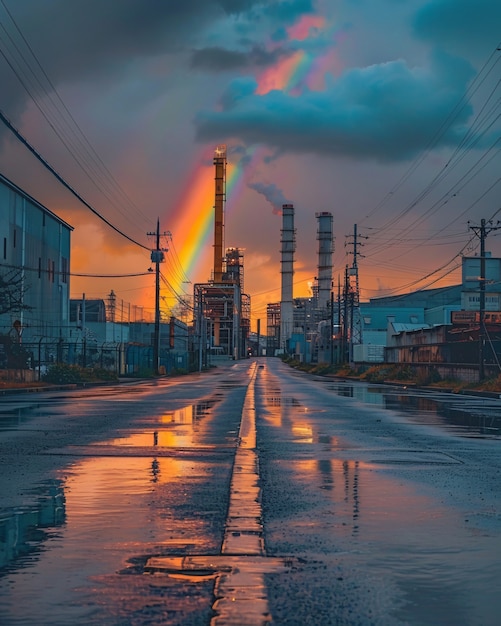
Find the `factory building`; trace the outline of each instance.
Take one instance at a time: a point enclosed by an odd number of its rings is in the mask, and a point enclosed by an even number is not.
[[[308,362],[312,360],[324,359],[326,350],[330,350],[332,317],[331,306],[333,238],[333,218],[330,212],[316,212],[317,226],[318,258],[318,273],[310,298],[293,298],[294,253],[296,248],[296,231],[294,225],[294,205],[285,203],[282,207],[281,252],[281,303],[270,303],[267,307],[267,355],[272,356],[276,354],[292,354],[299,360]]]
[[[0,321],[0,334],[9,337],[16,342],[35,342],[47,337],[62,338],[68,333],[69,319],[70,263],[70,236],[73,228],[6,178],[0,175],[0,273],[4,285],[1,296]]]
[[[224,210],[226,198],[226,168],[227,158],[225,145],[216,146],[213,160],[215,172],[214,239],[213,278],[206,283],[194,284],[194,311],[195,317],[194,328],[195,342],[198,351],[199,369],[205,366],[211,358],[220,357],[239,359],[247,356],[250,327],[250,296],[244,293],[244,266],[242,249],[235,247],[224,248]]]

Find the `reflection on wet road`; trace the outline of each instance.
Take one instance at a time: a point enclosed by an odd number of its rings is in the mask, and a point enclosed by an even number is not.
[[[145,563],[152,555],[216,554],[220,551],[228,499],[229,483],[240,421],[239,405],[247,384],[243,371],[231,392],[217,392],[217,386],[210,379],[177,394],[187,398],[166,402],[162,388],[154,388],[154,395],[122,392],[122,398],[116,409],[105,402],[110,398],[102,393],[96,400],[90,394],[78,394],[77,402],[58,401],[55,409],[42,416],[38,406],[9,407],[17,419],[5,431],[15,443],[10,449],[28,450],[28,443],[20,445],[20,436],[39,438],[38,432],[51,441],[52,433],[62,433],[70,423],[77,423],[76,415],[82,410],[80,420],[114,421],[119,428],[109,431],[112,436],[96,440],[91,428],[85,440],[77,427],[65,446],[45,447],[39,459],[61,459],[65,465],[56,473],[63,500],[54,499],[53,509],[64,501],[64,509],[50,519],[44,501],[23,514],[20,510],[8,510],[0,520],[0,542],[3,570],[0,580],[0,623],[5,624],[159,624],[178,623],[180,614],[187,623],[207,624],[212,614],[214,580],[176,580],[162,576],[144,574]],[[227,372],[218,377],[225,386],[233,373]],[[141,405],[131,396],[141,395]],[[15,463],[20,462],[17,454],[10,459]],[[51,419],[57,413],[61,416],[60,421]]]
[[[335,384],[329,383],[328,388],[341,396],[354,398],[364,402],[405,414],[406,419],[410,419],[419,424],[437,426],[444,428],[456,435],[467,437],[501,437],[501,413],[498,399],[467,396],[459,396],[449,393],[413,390],[406,387],[393,387],[386,385],[374,386],[360,385],[355,382],[350,384],[342,383]]]
[[[303,559],[303,566],[289,573],[287,581],[270,580],[271,611],[278,623],[287,622],[292,611],[296,624],[307,623],[313,613],[317,624],[497,624],[501,603],[493,583],[501,576],[501,518],[498,481],[483,482],[486,470],[501,476],[497,447],[479,448],[474,466],[459,439],[443,438],[451,434],[484,439],[487,435],[453,422],[444,424],[429,413],[440,410],[436,399],[404,397],[400,404],[391,393],[369,390],[366,386],[338,385],[322,380],[300,386],[294,373],[287,382],[280,372],[267,372],[262,376],[260,394],[262,399],[261,454],[264,484],[263,497],[267,543],[270,554],[287,554]],[[440,428],[435,435],[408,425],[423,423]],[[329,396],[333,389],[343,397],[342,405]],[[392,409],[391,426],[385,423],[385,410]],[[480,404],[467,399],[463,411]],[[477,499],[473,497],[474,489],[485,492]],[[318,391],[319,384],[330,391],[326,395]],[[495,444],[496,433],[488,433]],[[302,598],[291,606],[291,598]],[[483,425],[475,423],[474,429],[483,429]],[[494,469],[486,469],[494,459]],[[498,417],[501,405],[495,404]],[[482,402],[484,408],[494,402]]]
[[[230,363],[210,373],[140,388],[69,394],[29,401],[9,399],[0,409],[0,463],[17,487],[14,496],[4,483],[5,500],[17,504],[0,510],[0,623],[7,626],[84,624],[89,625],[211,624],[215,626],[272,623],[279,624],[414,625],[495,626],[501,611],[497,582],[501,576],[501,539],[499,427],[499,401],[321,380],[296,373],[276,359]]]

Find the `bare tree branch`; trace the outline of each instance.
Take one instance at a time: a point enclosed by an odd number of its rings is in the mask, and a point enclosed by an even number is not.
[[[24,303],[27,288],[21,271],[13,269],[4,274],[0,273],[0,314],[30,310],[34,308]]]

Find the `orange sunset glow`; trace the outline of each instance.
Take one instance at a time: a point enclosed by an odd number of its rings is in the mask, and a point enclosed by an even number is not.
[[[310,297],[318,272],[317,212],[332,212],[334,234],[333,279],[335,293],[353,261],[353,226],[359,231],[358,265],[361,300],[459,283],[461,256],[475,254],[479,247],[467,224],[490,218],[497,205],[499,159],[494,142],[496,122],[489,117],[496,91],[493,77],[497,36],[489,30],[469,46],[462,35],[446,45],[421,23],[408,5],[393,14],[395,37],[389,38],[387,20],[374,8],[362,13],[347,3],[334,6],[324,3],[306,10],[284,4],[282,18],[264,7],[213,23],[207,16],[160,39],[140,39],[127,58],[120,28],[94,57],[74,32],[75,50],[65,58],[55,54],[43,31],[27,32],[32,51],[47,49],[47,59],[37,59],[50,82],[42,86],[54,99],[28,95],[7,65],[3,70],[10,100],[3,105],[7,116],[40,154],[95,210],[94,215],[73,196],[7,130],[0,159],[3,174],[71,225],[71,298],[105,299],[113,291],[124,310],[151,319],[155,304],[155,279],[150,254],[155,244],[153,233],[159,218],[165,261],[161,267],[161,310],[164,320],[174,314],[189,317],[194,284],[210,281],[213,267],[214,148],[225,143],[228,154],[224,244],[242,250],[244,262],[244,292],[251,297],[252,328],[266,317],[266,304],[280,300],[280,198],[295,207],[294,297]],[[491,237],[487,246],[494,257],[499,255],[499,239]],[[109,229],[100,216],[134,240],[139,246]],[[28,75],[29,48],[18,62]],[[54,37],[62,37],[65,31],[56,29]]]

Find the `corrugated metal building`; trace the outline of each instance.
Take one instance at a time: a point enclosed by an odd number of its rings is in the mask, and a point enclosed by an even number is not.
[[[70,238],[73,228],[5,177],[0,174],[0,272],[3,279],[17,282],[16,295],[25,308],[17,306],[0,315],[0,334],[10,336],[14,341],[33,342],[48,337],[65,337],[69,324],[70,258]]]

